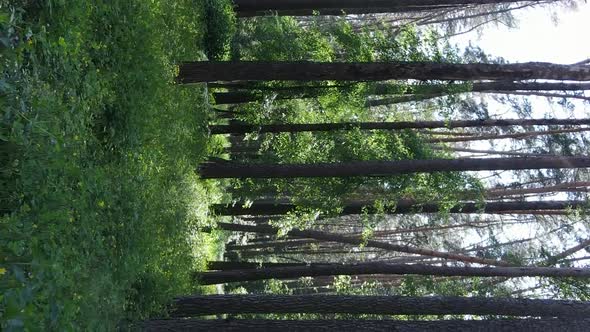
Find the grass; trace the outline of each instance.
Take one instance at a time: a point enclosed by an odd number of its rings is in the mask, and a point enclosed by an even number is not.
[[[216,255],[219,243],[217,236],[200,233],[197,229],[210,223],[207,206],[221,196],[214,184],[201,181],[193,171],[198,162],[219,148],[206,137],[207,111],[204,86],[181,87],[174,83],[178,62],[205,58],[206,9],[201,1],[191,0],[166,1],[118,0],[0,0],[0,169],[0,267],[0,318],[2,330],[113,330],[130,322],[161,313],[164,305],[175,295],[211,291],[197,286],[191,281],[191,272],[202,267],[207,258]]]

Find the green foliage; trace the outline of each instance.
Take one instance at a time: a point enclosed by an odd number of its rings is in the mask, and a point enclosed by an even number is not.
[[[198,227],[208,224],[207,203],[218,195],[213,187],[199,181],[193,166],[209,152],[204,126],[207,120],[203,89],[180,87],[174,84],[177,69],[173,63],[194,58],[201,53],[204,7],[193,1],[63,1],[0,1],[2,39],[0,89],[0,145],[2,196],[0,210],[0,296],[2,329],[53,330],[112,330],[125,319],[141,319],[161,310],[172,296],[197,291],[190,275],[192,269],[199,269],[215,245],[216,237],[198,233]]]
[[[288,17],[262,17],[240,21],[238,27],[239,31],[234,38],[232,45],[234,54],[241,60],[257,60],[290,61],[303,60],[330,61],[333,59],[333,51],[329,44],[328,39],[316,29],[312,28],[308,30],[304,30],[295,19]]]
[[[315,61],[454,61],[458,52],[433,33],[422,33],[411,27],[404,28],[394,36],[390,33],[359,30],[343,19],[338,19],[332,24],[325,24],[311,19],[305,27],[292,18],[272,16],[241,21],[233,45],[234,56],[242,60]],[[350,178],[243,180],[233,182],[235,199],[251,200],[268,195],[287,199],[301,207],[276,223],[285,230],[293,226],[301,227],[310,224],[309,215],[338,213],[347,200],[362,198],[371,199],[388,208],[400,198],[413,198],[438,201],[449,208],[456,200],[456,195],[464,189],[473,187],[476,182],[467,176],[456,173],[448,174],[436,173],[375,178],[366,177]],[[247,135],[245,139],[260,142],[259,156],[254,160],[241,160],[253,163],[271,163],[298,164],[366,160],[391,160],[428,159],[445,156],[429,149],[416,131],[377,131],[347,130],[334,132],[317,132]],[[239,105],[237,109],[238,118],[244,122],[257,124],[276,123],[312,123],[354,121],[376,121],[375,116],[365,105],[366,98],[374,85],[370,83],[347,84],[340,82],[302,83],[295,87],[293,82],[273,82],[255,84],[266,98],[262,101]],[[300,99],[275,99],[276,95],[291,88],[291,92],[315,93],[314,98]],[[386,92],[404,94],[411,88],[404,82],[392,82]],[[417,87],[413,94],[427,93],[427,88]],[[407,119],[407,115],[393,114],[388,117]],[[329,90],[324,86],[339,86]]]
[[[207,25],[206,29],[206,33],[204,37],[205,41],[205,49],[209,60],[220,60],[225,59],[229,54],[231,41],[236,30],[236,18],[233,9],[233,2],[230,0],[204,0],[205,12]]]
[[[428,174],[414,174],[384,177],[326,178],[262,179],[240,181],[238,187],[243,188],[240,192],[252,199],[270,190],[274,190],[278,197],[284,196],[302,207],[320,210],[326,213],[338,213],[345,202],[356,199],[367,200],[375,200],[387,207],[401,198],[412,198],[436,201],[452,206],[462,190],[473,187],[475,182],[468,176],[458,173],[432,173]],[[377,131],[345,130],[347,131],[267,135],[260,150],[262,155],[259,162],[283,163],[287,164],[333,162],[360,160],[394,160],[429,159],[436,157],[435,153],[422,144],[419,136],[414,131]]]

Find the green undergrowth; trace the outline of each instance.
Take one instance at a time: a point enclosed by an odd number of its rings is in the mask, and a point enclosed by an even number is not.
[[[0,0],[0,236],[0,330],[113,330],[131,321],[161,314],[163,306],[175,295],[213,291],[196,285],[191,281],[191,273],[217,254],[219,243],[218,235],[200,233],[199,228],[210,224],[207,206],[221,196],[214,183],[201,181],[194,171],[197,163],[219,147],[206,136],[207,110],[204,86],[183,87],[174,83],[178,61],[205,59],[205,5],[197,0],[162,1],[118,0]]]

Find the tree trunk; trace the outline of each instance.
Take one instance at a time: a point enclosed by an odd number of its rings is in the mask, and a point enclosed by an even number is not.
[[[190,317],[202,315],[228,314],[305,313],[327,314],[332,313],[398,315],[496,315],[546,317],[590,317],[590,302],[537,299],[488,298],[482,297],[419,297],[385,296],[300,295],[208,295],[203,296],[190,296],[177,298],[174,302],[172,317]]]
[[[447,94],[441,93],[439,94],[431,94],[409,95],[405,95],[386,98],[376,99],[370,99],[366,101],[365,106],[370,107],[385,106],[389,105],[396,104],[421,101],[428,100],[446,95]]]
[[[404,95],[393,97],[368,100],[366,106],[382,106],[412,101],[420,101],[434,98],[446,95],[452,95],[461,93],[474,92],[514,94],[524,93],[529,94],[538,91],[577,91],[590,90],[590,83],[555,83],[521,82],[497,81],[495,82],[483,82],[473,83],[468,90],[464,86],[451,84],[415,85],[406,89]],[[375,84],[371,94],[380,95],[398,94],[399,88],[396,84]]]
[[[590,119],[489,119],[487,120],[468,120],[446,121],[410,121],[388,122],[357,122],[335,123],[295,124],[249,125],[251,124],[238,123],[227,125],[213,125],[209,126],[211,134],[244,134],[252,132],[268,133],[291,132],[330,131],[355,129],[370,130],[392,130],[415,129],[459,128],[478,127],[495,127],[524,126],[541,125],[545,126],[556,125],[590,125]]]
[[[484,197],[489,198],[494,198],[512,196],[531,194],[555,193],[560,192],[587,192],[589,191],[588,187],[590,187],[590,182],[578,181],[580,182],[573,182],[561,183],[556,185],[533,188],[511,189],[506,188],[504,189],[492,189],[488,190],[484,193]]]
[[[233,320],[234,319],[211,320],[189,319],[173,319],[171,320],[155,320],[144,322],[141,327],[145,331],[213,331],[240,332],[244,331],[255,332],[280,331],[345,331],[422,332],[426,331],[453,332],[489,332],[508,331],[531,332],[586,332],[590,323],[590,319],[525,319],[503,320],[446,320],[424,321],[398,320],[274,320],[249,319]]]
[[[243,270],[207,272],[195,272],[195,278],[199,284],[204,285],[272,279],[289,279],[307,277],[345,275],[378,274],[412,275],[447,276],[486,277],[551,277],[590,278],[590,269],[586,268],[523,267],[459,267],[437,266],[414,264],[361,263],[356,264],[339,264],[320,266],[305,266]]]
[[[326,177],[384,176],[418,173],[462,171],[487,171],[510,170],[568,168],[583,168],[590,167],[590,157],[561,157],[541,157],[529,158],[525,157],[505,158],[472,158],[450,159],[412,160],[388,161],[358,161],[334,163],[300,164],[243,164],[231,162],[206,162],[200,165],[199,173],[203,179],[220,178],[303,178]]]
[[[539,131],[532,131],[499,135],[500,134],[492,134],[476,136],[456,137],[447,137],[427,139],[426,142],[431,143],[440,143],[447,142],[445,143],[458,142],[466,142],[486,140],[507,139],[525,139],[537,136],[550,135],[554,135],[568,133],[576,133],[590,131],[590,128],[586,127],[581,128],[570,128],[553,130]]]
[[[405,89],[405,94],[417,95],[428,94],[450,94],[468,92],[486,92],[509,91],[577,91],[590,90],[590,83],[561,83],[539,82],[522,82],[500,81],[495,81],[491,82],[476,82],[467,87],[463,85],[451,84],[423,84],[411,85]],[[378,95],[383,95],[396,94],[399,89],[398,85],[385,83],[379,83],[374,85],[371,94]]]
[[[258,81],[284,80],[299,81],[323,81],[327,80],[346,81],[375,81],[397,79],[436,80],[455,80],[460,81],[483,80],[530,80],[537,79],[583,81],[590,81],[590,71],[587,66],[575,65],[564,65],[549,63],[535,62],[508,64],[493,64],[481,63],[459,64],[427,62],[395,62],[351,63],[287,62],[238,62],[189,62],[181,65],[178,81],[182,83],[197,83],[202,82],[243,80]]]
[[[449,209],[449,213],[482,214],[494,214],[511,213],[521,211],[549,211],[574,209],[587,207],[588,203],[584,201],[504,201],[500,202],[488,202],[484,204],[473,202],[463,202]],[[437,213],[441,211],[441,206],[437,203],[418,203],[413,200],[400,200],[396,205],[385,209],[384,211],[375,209],[372,202],[361,201],[349,203],[342,208],[341,215],[358,214],[374,214],[378,213],[393,214],[426,213]],[[211,206],[214,213],[218,215],[226,216],[249,215],[283,215],[295,210],[297,206],[293,204],[253,203],[248,208],[239,203],[233,206],[229,206],[222,204],[215,204]]]
[[[316,243],[319,241],[307,239],[303,239],[301,240],[275,241],[269,242],[251,244],[241,245],[227,245],[226,248],[227,251],[234,251],[247,250],[258,249],[273,248],[275,249],[280,248],[295,247],[307,244]],[[276,232],[268,234],[278,234]],[[263,225],[259,227],[264,227]]]
[[[241,262],[219,261],[207,261],[207,270],[231,270],[252,269],[274,267],[301,266],[305,266],[309,264],[303,263],[280,263],[258,262]]]
[[[483,82],[473,83],[469,89],[463,85],[451,84],[419,84],[407,86],[401,94],[399,85],[386,83],[374,84],[369,91],[369,95],[397,95],[397,97],[368,100],[366,106],[378,106],[413,101],[418,101],[442,96],[468,92],[486,92],[507,93],[515,91],[577,91],[590,90],[590,83],[565,83],[509,82],[499,81],[497,82]],[[296,99],[314,98],[326,94],[330,89],[351,87],[352,84],[341,85],[315,86],[274,87],[264,86],[234,85],[230,84],[226,85],[211,83],[210,86],[232,89],[249,90],[243,91],[217,92],[213,93],[216,104],[233,104],[244,103],[263,100],[264,95],[260,91],[269,91],[275,93],[277,99]]]
[[[312,16],[316,12],[323,16],[359,15],[389,13],[406,13],[441,10],[446,9],[457,8],[457,5],[439,5],[441,6],[409,7],[382,7],[350,8],[318,8],[317,10],[305,9],[297,9],[274,11],[270,12],[271,14],[281,16]],[[237,12],[237,16],[241,18],[264,16],[269,14],[269,11],[241,11]]]
[[[435,150],[448,151],[459,152],[463,152],[476,154],[499,155],[515,156],[524,157],[554,157],[557,155],[545,154],[539,154],[523,152],[507,151],[503,151],[485,150],[475,149],[463,148],[452,146],[446,147],[448,146],[438,146],[434,145],[430,147]]]
[[[295,228],[286,234],[290,236],[304,238],[310,238],[322,241],[341,243],[358,246],[363,245],[368,248],[377,248],[390,251],[407,253],[431,257],[435,257],[452,260],[478,264],[498,266],[513,266],[514,264],[498,260],[488,259],[438,251],[427,249],[418,248],[406,245],[399,245],[373,240],[365,240],[359,236],[347,236],[339,234],[325,232],[312,230],[302,230]],[[253,226],[224,223],[218,223],[218,227],[225,230],[234,230],[239,229],[243,231],[270,234],[277,234],[279,229],[269,226]]]
[[[549,264],[554,264],[558,262],[558,261],[571,255],[579,251],[588,247],[590,247],[590,239],[586,239],[581,242],[577,245],[566,250],[558,254],[551,257],[547,260]]]
[[[335,15],[342,14],[342,10],[348,9],[347,14],[352,10],[352,14],[387,13],[394,13],[402,11],[420,11],[425,9],[434,10],[442,8],[470,5],[505,4],[519,3],[523,0],[283,0],[279,1],[271,0],[234,0],[235,10],[239,17],[249,17],[253,16],[257,13],[263,13],[266,11],[276,11],[278,15],[286,15],[307,16],[312,15],[314,11],[318,11],[322,15]]]

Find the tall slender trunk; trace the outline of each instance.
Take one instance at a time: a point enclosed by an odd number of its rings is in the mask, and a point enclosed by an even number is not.
[[[494,93],[503,94],[508,94],[524,96],[535,96],[551,98],[565,98],[578,99],[583,100],[590,101],[590,97],[585,96],[581,95],[577,95],[562,93],[550,93],[542,92],[522,91],[498,91]]]
[[[202,315],[231,314],[298,313],[318,313],[322,314],[335,313],[360,314],[406,315],[496,315],[546,317],[590,317],[590,302],[540,299],[522,299],[500,298],[470,297],[415,297],[393,296],[296,295],[208,295],[203,296],[188,296],[175,299],[173,317],[190,317]]]
[[[482,277],[551,277],[590,278],[590,269],[586,268],[523,267],[457,267],[414,264],[361,263],[356,264],[338,264],[322,266],[306,266],[242,270],[207,272],[196,272],[195,277],[198,282],[203,285],[273,279],[289,279],[293,278],[340,275],[383,274],[406,275],[453,276]]]
[[[252,269],[274,267],[301,266],[312,265],[317,265],[330,264],[328,263],[314,263],[310,264],[304,263],[280,263],[258,262],[239,262],[217,261],[207,261],[207,270],[231,270]]]
[[[268,242],[251,244],[241,245],[227,245],[226,250],[230,251],[249,250],[256,249],[275,248],[273,249],[281,248],[294,247],[317,242],[316,240],[304,239],[300,240],[276,241]],[[267,233],[270,234],[276,234],[277,232],[273,233]],[[263,225],[259,227],[264,227]]]
[[[469,332],[476,331],[485,332],[508,331],[531,332],[584,332],[590,325],[590,319],[544,319],[482,320],[433,320],[429,321],[393,320],[274,320],[248,319],[216,319],[212,320],[196,319],[174,319],[170,320],[157,320],[147,321],[142,324],[142,329],[148,332],[154,331],[214,331],[237,332],[247,331],[252,332],[283,331],[370,331],[422,332],[427,331],[452,332]]]
[[[479,258],[461,254],[457,254],[427,249],[413,247],[406,245],[398,245],[380,241],[372,240],[365,240],[359,236],[349,236],[338,234],[312,230],[302,230],[295,228],[286,234],[290,236],[304,238],[311,238],[316,240],[354,245],[365,245],[363,247],[383,249],[389,251],[408,253],[425,256],[441,258],[463,262],[497,266],[513,266],[513,264],[499,260]],[[267,234],[277,234],[279,229],[269,226],[253,226],[236,224],[222,223],[218,223],[218,227],[225,230],[237,230]]]
[[[417,85],[408,87],[403,95],[387,98],[372,99],[367,101],[367,106],[382,106],[412,101],[420,101],[434,98],[442,96],[470,92],[498,93],[509,94],[527,94],[537,93],[537,91],[577,91],[590,90],[590,83],[554,83],[532,82],[523,82],[495,81],[493,82],[479,82],[473,83],[469,89],[462,86],[455,86],[451,84]],[[399,94],[399,86],[392,84],[375,84],[370,94],[378,95]],[[558,96],[553,94],[543,96]]]
[[[554,157],[557,155],[545,154],[540,154],[523,152],[507,151],[484,150],[478,149],[474,149],[464,148],[452,146],[440,146],[434,145],[430,147],[435,150],[472,153],[476,154],[497,155],[502,155],[524,157]]]
[[[475,80],[530,80],[537,79],[583,81],[590,81],[590,71],[587,66],[577,65],[564,65],[549,63],[535,62],[508,64],[493,64],[481,63],[459,64],[427,62],[383,62],[361,63],[277,62],[238,61],[234,62],[189,62],[181,65],[178,80],[182,83],[190,83],[243,80],[258,81],[280,80],[301,81],[323,81],[327,80],[346,81],[375,81],[395,79],[440,80],[470,81]]]
[[[405,89],[405,94],[449,94],[467,92],[484,92],[507,91],[575,91],[590,90],[590,83],[568,83],[536,82],[522,82],[500,81],[495,81],[491,82],[474,82],[467,90],[463,85],[445,84],[429,84],[411,85]],[[398,85],[385,83],[376,83],[371,91],[371,94],[378,95],[396,94],[399,90]]]
[[[447,142],[445,143],[456,142],[466,142],[486,140],[503,139],[525,139],[537,136],[549,135],[553,135],[567,133],[574,133],[590,131],[590,128],[586,127],[582,128],[570,128],[553,130],[539,131],[531,131],[519,133],[505,134],[504,135],[492,134],[476,136],[458,137],[447,137],[427,139],[426,142],[431,143],[440,143]]]
[[[314,11],[319,11],[320,14],[336,14],[344,9],[355,10],[361,10],[360,12],[354,11],[353,14],[382,13],[393,13],[401,11],[418,11],[426,9],[431,10],[435,10],[441,8],[471,5],[504,4],[519,3],[523,0],[283,0],[279,1],[267,0],[234,0],[235,9],[239,16],[244,17],[254,16],[252,14],[268,11],[275,11],[279,14],[286,12],[290,15],[305,16],[312,15]]]
[[[332,8],[336,9],[345,8],[388,7],[426,7],[437,6],[460,5],[473,5],[517,3],[528,2],[522,0],[283,0],[279,1],[273,0],[233,0],[235,6],[238,11],[290,10],[301,9],[308,9],[312,10],[326,8]],[[530,2],[539,2],[536,0]]]
[[[557,263],[558,261],[571,255],[590,246],[590,238],[580,242],[579,244],[568,249],[560,253],[550,257],[547,261],[550,265],[553,264]]]
[[[343,7],[337,8],[319,8],[315,10],[309,9],[295,9],[275,11],[270,12],[272,15],[285,16],[311,16],[315,13],[318,13],[323,16],[359,15],[389,13],[408,13],[430,11],[434,11],[446,9],[458,8],[458,5],[441,5],[442,6],[406,7],[377,7],[355,8],[347,8]],[[260,11],[238,11],[236,16],[243,18],[260,16],[264,16],[269,14],[269,10],[264,10]]]
[[[413,101],[419,101],[447,95],[469,92],[484,92],[507,93],[522,91],[532,92],[539,91],[577,91],[590,90],[590,83],[562,83],[510,82],[499,81],[495,82],[481,82],[473,83],[468,90],[465,86],[453,84],[429,84],[411,85],[400,92],[399,85],[387,83],[376,83],[368,91],[368,95],[398,95],[394,97],[368,100],[366,106],[378,106]],[[219,92],[213,93],[216,104],[231,104],[244,103],[263,100],[264,94],[257,91],[269,91],[274,93],[277,99],[299,99],[314,98],[326,94],[330,89],[351,87],[353,84],[321,86],[303,86],[283,87],[261,86],[242,84],[220,84],[210,83],[209,86],[243,90],[241,91]]]
[[[386,122],[356,122],[334,123],[296,124],[249,125],[251,124],[236,123],[227,125],[213,125],[209,127],[212,134],[244,134],[252,132],[270,133],[289,132],[330,131],[355,129],[370,130],[392,130],[415,129],[458,128],[481,127],[500,127],[541,125],[545,126],[554,125],[590,125],[590,119],[490,119],[486,120],[465,120],[443,121],[408,121]]]
[[[589,204],[585,201],[515,201],[487,202],[483,204],[476,202],[461,202],[447,210],[451,213],[478,214],[502,214],[513,213],[521,211],[534,211],[543,213],[546,211],[561,211],[580,208],[586,208]],[[379,213],[392,214],[433,213],[437,213],[443,211],[441,207],[438,203],[421,203],[411,200],[400,200],[394,205],[383,210],[374,208],[373,202],[365,201],[351,202],[342,207],[341,215],[358,214],[375,214]],[[282,203],[277,204],[269,203],[254,203],[246,207],[239,203],[232,206],[222,204],[215,204],[211,206],[213,213],[223,216],[252,215],[282,215],[294,211],[298,206],[294,204]]]
[[[226,161],[222,162],[207,162],[200,165],[199,173],[204,179],[219,178],[303,178],[326,177],[384,176],[419,173],[463,171],[487,171],[510,170],[566,168],[583,168],[590,167],[590,157],[541,157],[529,158],[525,157],[505,158],[472,158],[450,159],[412,160],[388,161],[358,161],[334,163],[300,164],[245,164]]]
[[[421,101],[428,100],[446,95],[443,93],[439,93],[437,94],[428,94],[406,95],[398,96],[386,98],[374,99],[370,99],[366,101],[365,105],[368,107],[386,106],[388,105],[404,103]]]
[[[534,188],[510,189],[507,188],[503,189],[493,189],[487,190],[484,194],[485,198],[500,197],[513,196],[531,194],[556,193],[559,192],[589,192],[590,182],[578,181],[580,182],[570,182],[557,184],[557,185]]]

